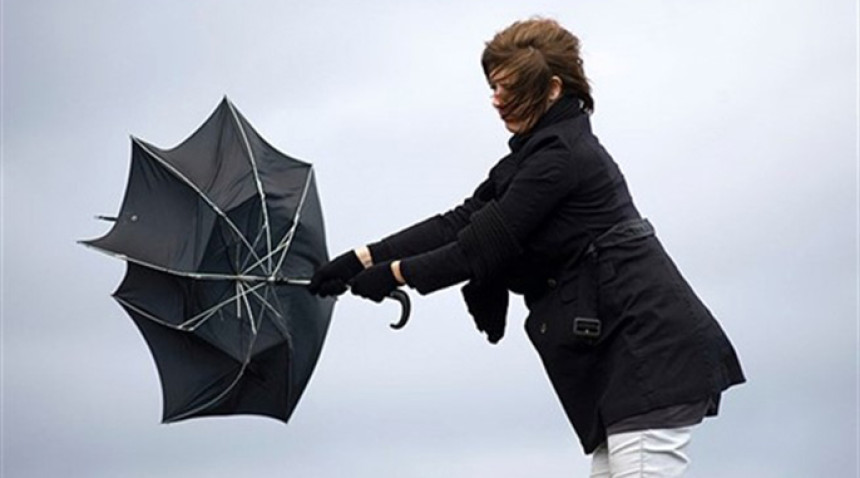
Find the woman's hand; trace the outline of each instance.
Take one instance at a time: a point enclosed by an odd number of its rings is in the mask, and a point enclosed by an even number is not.
[[[320,267],[316,272],[312,278],[308,288],[311,293],[322,297],[335,296],[341,295],[346,291],[348,282],[364,270],[365,267],[359,257],[356,251],[348,251]]]
[[[369,299],[375,302],[380,302],[399,286],[403,284],[399,271],[399,261],[389,262],[391,261],[372,266],[359,274],[350,282],[350,286],[352,293],[361,297]]]

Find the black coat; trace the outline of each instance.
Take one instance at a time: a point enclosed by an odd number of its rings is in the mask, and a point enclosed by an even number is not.
[[[588,454],[604,441],[606,426],[619,420],[667,406],[712,399],[718,404],[720,392],[745,380],[738,360],[726,335],[671,261],[647,222],[641,220],[618,167],[591,131],[589,119],[574,99],[566,97],[547,112],[528,135],[511,138],[511,154],[502,159],[470,198],[453,210],[431,218],[370,246],[375,261],[402,258],[402,271],[409,284],[424,294],[464,280],[494,288],[497,284],[524,295],[529,314],[524,327],[541,358],[564,409]]]

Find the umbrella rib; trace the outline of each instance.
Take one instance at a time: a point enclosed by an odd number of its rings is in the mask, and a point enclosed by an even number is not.
[[[301,219],[301,215],[308,193],[314,173],[313,167],[309,167],[308,173],[302,195],[296,210],[292,225],[289,231],[285,234],[284,238],[278,246],[278,249],[283,248],[281,255],[276,268],[272,272],[272,278],[279,271],[284,261],[295,236],[295,232]]]
[[[256,293],[256,290],[266,285],[265,283],[258,284],[246,289],[241,286],[242,282],[237,282],[237,287],[241,289],[241,292],[219,303],[214,305],[205,311],[189,319],[181,324],[180,327],[187,330],[193,331],[208,320],[221,308],[235,301],[238,301],[249,293]]]
[[[251,165],[257,190],[261,200],[262,211],[264,224],[263,228],[266,232],[267,246],[268,255],[270,256],[272,251],[271,230],[268,215],[268,209],[265,192],[262,184],[257,166],[255,157],[249,143],[246,132],[240,120],[233,103],[227,100],[232,116],[241,134],[245,146],[249,156],[249,160]],[[268,261],[268,268],[271,274],[272,263],[270,258]]]
[[[220,304],[212,308],[203,313],[199,314],[196,316],[181,324],[182,330],[185,330],[193,332],[202,325],[204,324],[216,314],[224,304]]]
[[[255,342],[259,331],[262,326],[262,323],[265,316],[265,310],[266,306],[260,298],[261,302],[258,317],[252,319],[255,320],[254,334]],[[259,295],[254,292],[251,292],[260,299]],[[249,304],[249,310],[250,308],[250,302]],[[273,322],[270,318],[270,322]]]
[[[256,290],[257,288],[248,291],[258,298],[261,303],[279,318],[283,318],[282,314],[277,311],[275,307],[271,304]]]
[[[273,309],[286,310],[278,294],[274,292],[272,288],[267,288],[263,290],[266,295],[266,299],[259,299],[270,305]],[[291,337],[291,333],[288,327],[286,317],[275,310],[275,314],[283,320],[270,320],[271,324],[282,333],[284,337]],[[285,313],[286,316],[290,315]]]
[[[266,254],[262,257],[255,255],[246,255],[241,260],[241,265],[237,262],[235,270],[242,270],[246,273],[250,271],[255,267],[262,264],[269,253],[267,248]],[[251,245],[252,248],[256,251],[258,246],[263,238],[267,236],[265,226],[265,222],[257,228],[257,233]],[[257,259],[250,268],[248,264],[256,258]],[[264,269],[263,273],[268,273]]]
[[[270,257],[272,253],[268,253],[261,258],[256,256],[258,260],[248,267],[249,260],[250,261],[254,258],[250,256],[246,256],[241,266],[236,268],[242,270],[246,273],[252,270],[266,260],[266,258]],[[265,232],[264,228],[260,228],[260,229],[252,245],[256,249],[257,245],[263,237]]]
[[[161,325],[174,329],[182,331],[194,331],[213,316],[222,307],[245,296],[249,293],[257,294],[256,290],[265,285],[261,283],[220,303],[215,305],[180,324],[173,324],[162,319],[142,309],[120,297],[114,296],[115,300],[145,317]]]
[[[266,282],[278,284],[297,285],[307,285],[310,279],[302,278],[280,278],[274,279],[270,277],[235,274],[226,274],[191,272],[181,271],[164,267],[141,260],[119,253],[86,243],[82,241],[78,241],[80,244],[115,258],[136,264],[151,269],[182,277],[201,280],[231,280],[249,282]]]
[[[279,245],[268,254],[256,262],[246,266],[243,269],[243,273],[247,273],[257,267],[263,261],[269,259],[277,253],[283,248],[283,244],[285,240],[291,236],[293,231],[291,230],[286,233],[284,238]],[[273,270],[271,275],[273,278],[276,274],[275,271],[279,270],[280,262],[277,267]]]
[[[242,293],[239,298],[245,306],[245,308],[248,313],[248,317],[252,332],[253,336],[256,336],[258,331],[256,325],[254,321],[254,315],[248,299],[248,292],[245,287],[243,283],[237,283]]]
[[[86,243],[82,241],[78,241],[80,244],[115,258],[136,264],[144,267],[182,277],[203,280],[231,280],[249,282],[266,282],[281,285],[285,284],[288,285],[305,286],[310,283],[310,279],[306,278],[295,278],[283,277],[275,278],[259,276],[237,275],[206,273],[197,273],[180,271],[166,268],[140,260]]]
[[[245,370],[250,362],[250,358],[253,350],[253,346],[256,340],[256,333],[252,335],[252,340],[246,355],[238,372],[230,384],[224,390],[211,400],[192,409],[171,418],[168,422],[180,421],[208,408],[222,399],[234,389],[244,375]],[[118,297],[114,297],[117,301],[140,313],[150,319],[169,327],[176,328],[176,326],[165,322],[144,311],[122,299]]]
[[[180,326],[167,322],[144,310],[119,297],[115,296],[114,297],[115,300],[124,306],[129,308],[140,314],[146,318],[155,322],[159,324],[173,329],[180,330],[185,330]]]
[[[197,413],[208,408],[221,400],[234,389],[244,375],[246,369],[249,363],[250,351],[248,357],[243,362],[233,381],[219,394],[208,401],[183,413],[177,415],[166,421],[169,422],[176,422],[192,416]]]
[[[247,247],[251,254],[259,260],[259,257],[244,235],[227,215],[198,187],[188,178],[168,162],[153,151],[144,143],[137,138],[133,137],[133,141],[159,162],[163,166],[175,176],[184,182],[204,200],[218,215],[222,217],[227,224]]]
[[[233,380],[222,392],[212,399],[207,402],[174,417],[169,420],[171,422],[180,421],[208,408],[222,399],[234,389],[244,375],[245,371],[249,365],[257,337],[256,332],[252,336],[247,352],[240,369]]]
[[[234,297],[238,299],[239,296],[241,292],[241,289],[240,282],[236,281],[235,283],[234,281],[234,286],[236,293]],[[236,300],[236,315],[237,317],[241,317],[241,302],[238,300]]]

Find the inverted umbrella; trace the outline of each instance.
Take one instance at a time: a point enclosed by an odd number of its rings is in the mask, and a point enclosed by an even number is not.
[[[311,296],[306,287],[315,269],[328,260],[322,215],[311,164],[284,155],[267,143],[225,97],[205,123],[179,146],[164,150],[133,137],[130,176],[121,209],[110,231],[103,237],[82,243],[127,261],[127,272],[114,296],[135,322],[153,353],[162,385],[165,422],[210,415],[259,414],[287,421],[305,388],[319,356],[331,318],[334,300]],[[408,313],[404,296],[398,296],[405,305],[400,327]]]

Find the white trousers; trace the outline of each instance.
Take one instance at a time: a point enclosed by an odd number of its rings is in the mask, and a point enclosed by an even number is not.
[[[610,435],[605,443],[599,446],[593,454],[592,463],[591,478],[650,478],[683,477],[689,462],[685,449],[691,440],[691,428],[674,428],[672,429],[654,429],[621,433]]]

